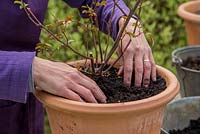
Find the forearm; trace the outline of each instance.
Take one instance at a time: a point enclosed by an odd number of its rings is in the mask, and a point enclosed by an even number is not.
[[[27,93],[29,90],[29,83],[28,85],[29,76],[31,69],[32,62],[35,55],[35,52],[23,52],[5,51],[0,51],[0,99],[9,100],[10,100],[23,103],[26,102]]]

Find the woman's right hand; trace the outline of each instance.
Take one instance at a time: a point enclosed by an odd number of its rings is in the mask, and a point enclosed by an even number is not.
[[[83,74],[76,69],[64,63],[51,61],[42,59],[37,57],[35,57],[33,63],[33,75],[34,81],[36,85],[36,90],[43,90],[50,93],[60,96],[64,97],[71,100],[83,102],[84,101],[92,103],[97,103],[97,100],[103,103],[107,102],[106,101],[106,97],[104,94],[94,81]]]

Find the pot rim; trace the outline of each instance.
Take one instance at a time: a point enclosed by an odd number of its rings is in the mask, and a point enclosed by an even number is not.
[[[166,69],[162,67],[157,65],[157,70],[159,74],[162,72],[164,72],[160,75],[165,78],[167,82],[167,87],[165,90],[158,94],[149,98],[144,99],[136,101],[127,102],[121,103],[99,104],[89,103],[78,102],[70,100],[57,96],[48,93],[43,91],[37,91],[36,90],[35,95],[43,104],[43,105],[63,112],[66,111],[83,113],[104,114],[110,114],[128,112],[139,111],[147,109],[153,109],[162,106],[166,105],[169,102],[178,94],[179,90],[179,85],[178,80],[177,80],[175,75]]]
[[[186,51],[185,52],[197,50],[199,49],[200,51],[200,45],[196,45],[198,46],[186,46],[179,48],[175,49],[172,53],[172,58],[175,57],[177,57],[181,59],[181,58],[176,55],[181,52],[182,52]],[[177,66],[180,66],[180,68],[189,72],[196,73],[200,73],[200,71],[192,69],[182,66],[178,64],[174,64]]]
[[[199,5],[200,8],[200,0],[195,0],[197,1],[192,1],[181,4],[178,9],[178,15],[184,19],[190,21],[197,22],[195,23],[200,23],[200,15],[198,15],[194,13],[191,13],[196,11],[193,11],[191,12],[187,10],[189,8],[193,6],[195,6]],[[197,9],[199,10],[195,10],[198,11],[200,10],[200,9]]]
[[[179,98],[174,100],[167,105],[175,105],[181,102],[191,103],[189,102],[194,101],[200,101],[200,96],[188,96],[190,97]]]

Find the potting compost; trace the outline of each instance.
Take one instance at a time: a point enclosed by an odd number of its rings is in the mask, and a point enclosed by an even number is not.
[[[184,66],[188,68],[200,71],[200,56],[196,56],[198,57],[192,57],[186,58],[188,59],[184,62],[183,66]]]
[[[196,119],[198,120],[190,120],[190,122],[189,126],[183,129],[184,130],[178,130],[180,129],[176,130],[171,130],[170,129],[169,134],[200,134],[200,118]]]
[[[82,72],[85,74],[96,82],[97,84],[102,90],[107,97],[107,103],[110,103],[134,101],[143,99],[148,98],[157,94],[158,94],[166,89],[166,83],[164,79],[162,77],[158,76],[157,77],[157,81],[153,82],[151,79],[149,87],[145,88],[146,87],[134,87],[134,85],[132,84],[131,87],[128,87],[123,84],[123,80],[122,76],[118,76],[117,74],[118,70],[115,68],[111,68],[107,74],[103,76],[98,75],[94,75]],[[133,76],[132,78],[132,82],[133,84],[134,82],[134,78]],[[133,75],[134,76],[134,72]]]

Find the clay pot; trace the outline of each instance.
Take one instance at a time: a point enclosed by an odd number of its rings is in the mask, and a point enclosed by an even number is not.
[[[193,1],[187,2],[181,5],[180,6],[178,9],[178,13],[180,17],[182,17],[185,21],[185,23],[187,35],[188,44],[191,45],[200,45],[200,0],[197,0]]]
[[[51,129],[53,134],[160,134],[160,129],[162,124],[164,111],[166,104],[174,98],[177,94],[179,90],[179,86],[178,82],[176,78],[172,73],[165,69],[157,65],[157,70],[160,75],[166,80],[167,84],[167,89],[159,94],[149,98],[137,101],[128,102],[124,103],[102,104],[96,104],[76,102],[41,91],[36,91],[35,95],[43,104],[46,109]],[[77,67],[83,65],[84,61],[79,61],[71,63]]]

